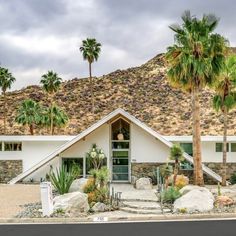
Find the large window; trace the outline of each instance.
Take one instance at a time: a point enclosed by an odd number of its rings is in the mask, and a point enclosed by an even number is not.
[[[192,143],[180,143],[180,145],[186,153],[190,155],[191,156],[193,156],[193,152]]]
[[[130,127],[129,123],[124,120],[120,118],[112,124],[111,144],[112,150],[112,180],[115,181],[128,181],[129,179],[129,164],[130,138]]]
[[[80,175],[83,176],[84,168],[84,159],[83,157],[80,157],[76,158],[63,158],[62,160],[64,165],[66,166],[67,170],[71,169],[73,165],[78,165],[80,167],[81,171]]]
[[[223,152],[223,143],[216,143],[215,147],[215,151],[218,152]],[[227,143],[227,152],[229,152],[229,143]]]
[[[4,142],[4,151],[22,151],[22,143],[20,142]]]
[[[236,143],[231,143],[231,152],[236,152]]]

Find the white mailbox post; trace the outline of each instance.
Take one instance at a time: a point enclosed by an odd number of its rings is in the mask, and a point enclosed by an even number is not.
[[[41,196],[42,210],[43,216],[50,216],[53,212],[53,202],[52,187],[51,182],[42,182],[40,185],[41,192]]]

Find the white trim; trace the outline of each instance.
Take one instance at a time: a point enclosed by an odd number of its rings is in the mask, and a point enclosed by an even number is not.
[[[162,136],[167,140],[173,142],[192,142],[192,136]],[[222,142],[223,138],[223,136],[201,136],[201,141],[204,142]],[[227,141],[230,142],[236,142],[236,136],[227,136]]]
[[[77,136],[64,135],[56,136],[58,135],[53,136],[49,135],[51,136],[45,135],[47,136],[41,135],[35,136],[31,135],[33,136],[25,135],[27,136],[22,135],[18,136],[12,136],[0,135],[0,142],[5,142],[3,141],[10,142],[14,142],[31,141],[69,141],[76,137]]]
[[[61,146],[45,158],[35,165],[21,174],[9,181],[9,184],[14,184],[28,176],[49,162],[61,153],[86,136],[107,122],[114,117],[118,115],[121,115],[128,119],[133,123],[140,127],[144,130],[169,147],[173,147],[173,144],[164,137],[149,127],[127,112],[120,108],[118,108],[91,126],[87,129],[82,132],[74,138]],[[203,167],[203,171],[218,181],[221,182],[221,177],[203,164],[202,167]],[[184,153],[184,155],[185,159],[191,163],[193,163],[193,158],[186,153]]]

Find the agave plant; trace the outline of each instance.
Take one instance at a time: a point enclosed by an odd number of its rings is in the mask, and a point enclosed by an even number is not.
[[[69,192],[70,187],[72,183],[80,173],[80,168],[79,170],[77,166],[76,168],[72,166],[68,171],[66,165],[62,165],[60,168],[56,168],[55,172],[52,167],[48,175],[51,182],[54,187],[61,195]]]

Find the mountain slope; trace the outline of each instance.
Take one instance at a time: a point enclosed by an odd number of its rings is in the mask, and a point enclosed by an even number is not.
[[[94,117],[90,112],[91,108],[89,91],[89,82],[87,78],[81,79],[74,79],[64,82],[62,87],[56,96],[57,103],[68,113],[70,120],[69,124],[64,128],[55,131],[58,134],[77,134],[110,112],[119,107],[127,111],[163,135],[191,135],[192,131],[191,124],[191,98],[189,95],[171,87],[168,83],[165,77],[165,69],[163,61],[163,55],[160,54],[139,67],[130,68],[126,70],[118,70],[107,75],[94,79],[95,103],[96,107]],[[39,86],[30,86],[21,90],[8,93],[8,134],[28,134],[28,129],[18,125],[14,121],[16,110],[23,99],[30,98],[40,101],[44,104],[48,102],[46,96]],[[201,97],[202,135],[222,135],[222,125],[221,115],[216,113],[212,108],[211,100],[213,95],[210,90],[204,90]],[[229,123],[229,135],[236,135],[234,128],[236,123],[235,117],[236,111],[230,112]],[[3,115],[2,110],[3,100],[1,96],[0,101],[0,118]],[[35,133],[42,134],[46,134],[47,130],[41,130],[37,129]],[[0,132],[3,133],[3,122],[1,118],[0,125]]]

